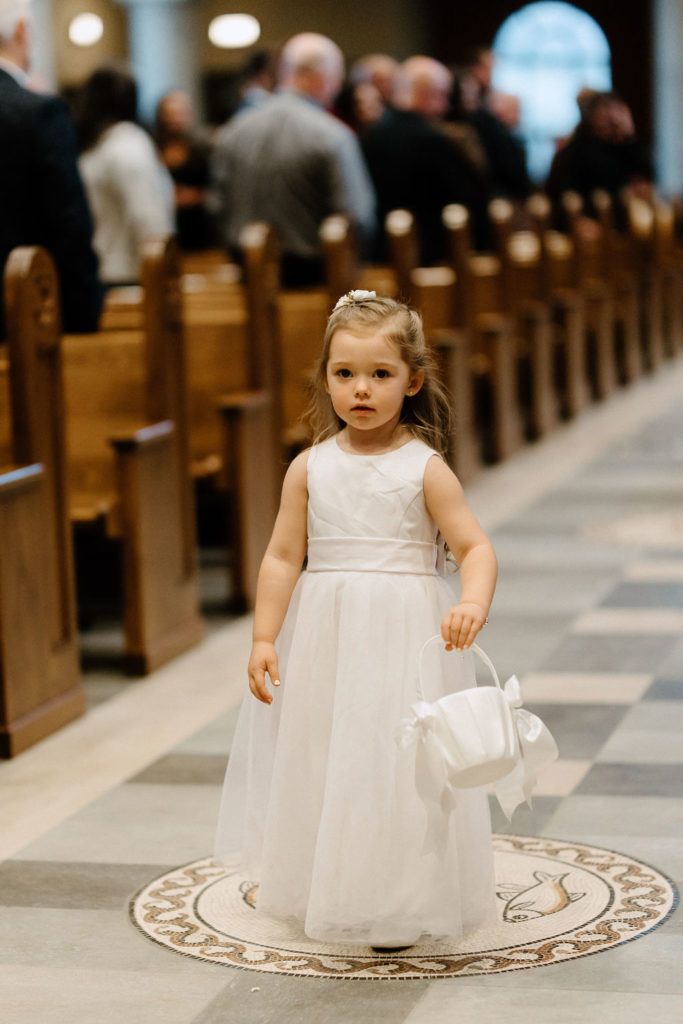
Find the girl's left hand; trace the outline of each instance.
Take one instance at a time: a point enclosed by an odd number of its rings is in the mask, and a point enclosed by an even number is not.
[[[444,618],[441,625],[441,634],[448,650],[456,649],[461,650],[469,648],[487,621],[485,611],[478,604],[470,602],[462,602],[450,609]]]

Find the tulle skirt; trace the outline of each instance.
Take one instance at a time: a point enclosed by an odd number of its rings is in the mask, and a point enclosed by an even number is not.
[[[453,592],[439,576],[337,571],[304,573],[297,584],[277,645],[281,682],[270,707],[247,695],[239,717],[224,785],[215,856],[259,883],[257,912],[300,920],[308,937],[364,945],[410,945],[422,937],[457,937],[495,920],[491,828],[486,793],[479,789],[461,790],[450,818],[447,839],[437,853],[423,850],[427,816],[414,784],[414,752],[398,750],[395,728],[417,698],[418,655],[423,642],[438,631],[443,614],[453,603]],[[428,700],[475,683],[471,654],[442,654],[433,646],[426,662]]]

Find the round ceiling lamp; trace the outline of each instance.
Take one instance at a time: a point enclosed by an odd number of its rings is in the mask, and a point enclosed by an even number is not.
[[[99,41],[103,34],[104,28],[102,19],[96,14],[89,12],[84,12],[74,17],[71,21],[68,28],[68,35],[71,42],[75,45],[81,47],[88,47],[93,45]]]
[[[261,28],[257,19],[250,14],[225,14],[214,18],[209,25],[208,33],[210,41],[217,47],[225,49],[239,48],[249,46],[257,40],[261,33]]]

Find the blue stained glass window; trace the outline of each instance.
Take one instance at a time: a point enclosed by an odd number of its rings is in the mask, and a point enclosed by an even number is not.
[[[493,51],[496,59],[493,74],[493,88],[517,96],[520,102],[519,132],[525,142],[529,172],[533,179],[540,181],[546,177],[559,138],[566,137],[580,120],[576,97],[583,87],[609,91],[611,87],[610,49],[606,36],[596,21],[586,12],[571,4],[552,0],[542,0],[526,5],[506,19],[495,37]]]

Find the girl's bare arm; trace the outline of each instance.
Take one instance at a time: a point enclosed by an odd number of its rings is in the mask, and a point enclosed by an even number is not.
[[[461,601],[447,613],[442,623],[442,635],[448,647],[469,647],[486,621],[496,585],[497,573],[497,561],[493,547],[467,504],[461,485],[446,463],[438,457],[432,457],[426,467],[423,486],[427,508],[460,566],[461,588]]]
[[[283,485],[280,507],[271,538],[260,568],[257,587],[253,635],[253,645],[249,663],[249,681],[252,694],[265,703],[271,703],[272,695],[266,686],[266,671],[275,685],[279,684],[279,673],[274,643],[280,630],[296,583],[301,571],[307,545],[307,468],[308,452],[303,452],[293,461],[287,472]]]

